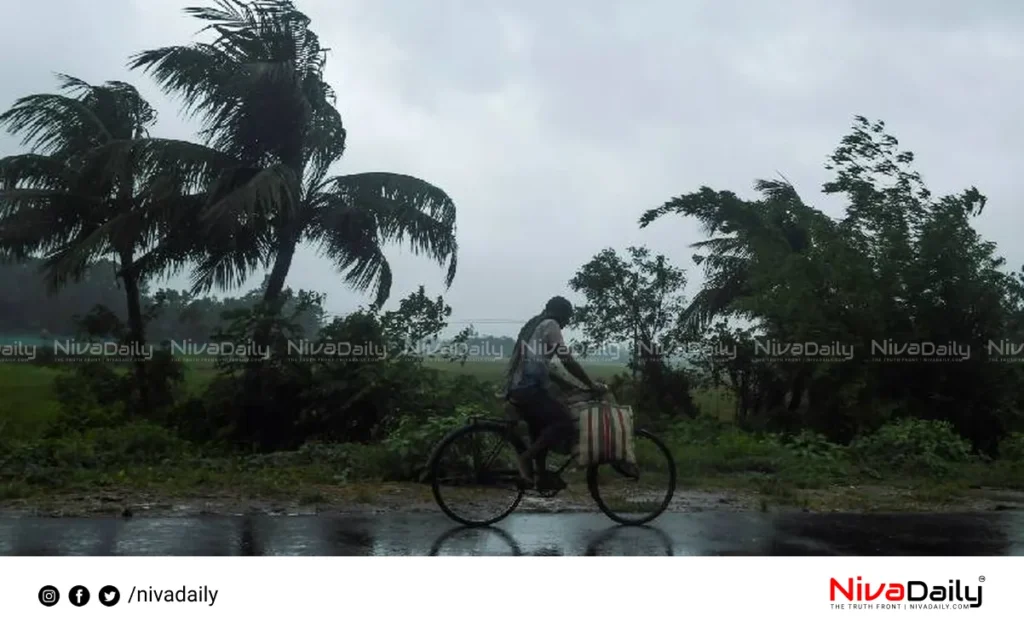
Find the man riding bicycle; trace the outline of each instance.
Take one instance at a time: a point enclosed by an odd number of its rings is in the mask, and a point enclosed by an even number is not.
[[[517,458],[520,474],[527,483],[541,489],[561,490],[567,485],[560,477],[546,470],[546,459],[549,449],[564,442],[570,442],[576,430],[574,417],[566,404],[558,399],[551,391],[553,383],[566,390],[578,390],[577,386],[550,370],[550,363],[556,355],[568,372],[590,390],[598,394],[604,391],[604,386],[593,381],[571,355],[562,333],[573,315],[573,306],[566,298],[556,296],[548,301],[542,313],[530,319],[519,333],[508,370],[506,396],[527,423],[532,445]]]

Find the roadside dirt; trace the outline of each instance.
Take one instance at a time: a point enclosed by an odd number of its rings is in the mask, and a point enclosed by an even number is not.
[[[420,512],[438,512],[438,508],[427,485],[369,484],[365,485],[323,486],[312,488],[296,498],[256,498],[224,491],[186,497],[169,497],[114,489],[92,494],[65,494],[25,500],[10,500],[0,504],[0,517],[34,516],[71,517],[131,516],[138,517],[234,516],[252,514],[287,516],[329,513]],[[733,493],[678,491],[673,499],[669,511],[750,510],[759,507],[755,497]],[[567,489],[554,498],[543,498],[528,492],[519,506],[518,512],[591,512],[599,510],[584,488],[580,490]],[[486,497],[472,503],[488,503]]]
[[[283,495],[272,498],[254,497],[229,491],[218,491],[181,497],[111,488],[89,493],[68,493],[24,500],[0,501],[0,517],[171,517],[263,515],[286,516],[345,513],[416,512],[439,512],[428,487],[417,484],[352,484],[348,485],[311,487],[298,496]],[[914,490],[868,486],[862,487],[838,487],[826,490],[802,490],[784,499],[763,496],[753,492],[729,490],[678,490],[669,508],[670,512],[742,511],[772,512],[787,511],[818,512],[890,512],[899,511],[966,512],[1024,510],[1024,492],[978,489],[953,498],[934,499]],[[542,498],[529,492],[519,507],[518,512],[598,512],[585,487],[577,487],[564,491],[555,498]],[[489,502],[482,498],[478,503]]]

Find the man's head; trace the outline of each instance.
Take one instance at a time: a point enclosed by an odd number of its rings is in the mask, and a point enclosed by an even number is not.
[[[561,328],[565,328],[571,319],[573,312],[573,306],[568,300],[560,296],[554,296],[546,304],[544,312],[545,316],[553,319],[558,323]]]

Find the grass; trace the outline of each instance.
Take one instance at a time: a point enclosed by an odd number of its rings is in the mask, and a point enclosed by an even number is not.
[[[53,392],[53,381],[62,372],[61,368],[49,367],[25,363],[0,363],[0,438],[7,440],[27,440],[39,437],[57,414],[59,406]],[[211,364],[194,364],[186,367],[186,388],[192,393],[199,393],[216,376]]]
[[[0,437],[8,439],[29,439],[37,436],[42,432],[57,413],[58,407],[52,392],[53,379],[59,374],[57,369],[19,363],[0,363]]]

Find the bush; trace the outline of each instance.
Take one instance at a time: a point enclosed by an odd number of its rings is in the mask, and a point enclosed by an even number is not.
[[[1024,433],[1018,432],[1014,432],[1006,436],[999,444],[999,456],[1001,460],[1018,461],[1024,461]]]
[[[360,480],[390,480],[395,478],[393,474],[399,469],[396,457],[382,445],[341,444],[326,444],[312,443],[303,446],[299,452],[300,456],[309,460],[311,464],[328,467],[333,471],[335,480],[342,482],[355,479]]]
[[[409,481],[418,479],[437,445],[446,434],[465,425],[469,416],[482,413],[478,407],[460,407],[452,415],[442,416],[403,415],[397,420],[389,436],[382,443],[335,443],[316,441],[307,442],[296,450],[251,455],[243,459],[244,468],[251,469],[301,467],[313,467],[329,473],[332,481],[365,480]]]
[[[650,428],[666,417],[686,416],[692,419],[699,413],[692,396],[692,387],[689,374],[683,370],[671,367],[659,361],[651,361],[645,365],[635,381],[630,373],[617,374],[608,381],[608,386],[619,402],[633,406],[638,416],[651,421]]]
[[[46,437],[56,438],[90,429],[123,425],[127,423],[130,417],[123,394],[131,392],[131,376],[118,372],[110,365],[103,363],[83,363],[65,368],[54,380],[53,391],[59,407],[54,422],[47,427]]]
[[[132,416],[132,410],[137,408],[137,388],[132,367],[99,362],[88,362],[64,366],[53,382],[53,392],[59,408],[56,419],[49,429],[51,436],[73,431],[122,425],[128,423]],[[155,410],[166,410],[173,405],[184,382],[184,372],[182,364],[165,352],[158,352],[147,362],[146,373],[151,405]]]
[[[296,451],[250,455],[242,460],[243,470],[256,471],[268,468],[313,467],[330,475],[326,479],[333,483],[345,482],[352,479],[367,480],[388,480],[396,469],[394,457],[381,445],[366,445],[346,443],[336,444],[312,442],[305,444]]]
[[[971,444],[956,433],[952,425],[945,421],[924,420],[913,418],[904,418],[885,424],[873,433],[859,437],[849,446],[853,456],[863,464],[879,471],[928,476],[941,476],[949,473],[953,464],[967,463],[972,460]]]
[[[790,458],[787,462],[786,475],[790,482],[802,487],[818,487],[824,482],[837,477],[843,477],[849,474],[850,468],[848,456],[848,448],[829,441],[824,435],[808,430],[804,430],[784,440],[784,445]]]
[[[207,399],[202,397],[190,397],[179,402],[161,412],[156,418],[160,420],[162,426],[175,431],[178,436],[190,442],[206,445],[213,444],[223,439],[220,433],[225,428],[221,425],[211,424],[211,414]]]
[[[721,435],[715,443],[713,450],[720,461],[715,469],[720,473],[743,472],[775,473],[780,469],[786,456],[784,448],[776,437],[770,435],[758,436],[732,430]]]
[[[808,430],[804,430],[785,440],[785,444],[795,458],[816,461],[836,461],[845,457],[846,449],[842,446],[829,441],[824,435]]]
[[[444,436],[467,423],[467,417],[483,412],[477,407],[458,407],[454,415],[421,417],[411,416],[402,416],[391,435],[384,441],[384,446],[392,457],[395,469],[390,475],[398,479],[414,479],[421,474],[434,449]]]
[[[148,385],[150,404],[156,408],[165,408],[171,406],[180,399],[184,391],[185,381],[185,366],[181,361],[174,357],[169,349],[162,349],[154,352],[152,358],[146,362],[146,381]]]
[[[362,362],[338,361],[319,365],[302,393],[296,431],[305,438],[345,442],[363,443],[384,440],[393,417],[407,410],[416,410],[427,405],[430,388],[431,371],[423,368],[416,362],[404,359],[382,359]]]
[[[202,400],[183,405],[183,410],[203,418],[203,422],[175,423],[183,434],[200,442],[230,440],[240,445],[255,446],[265,452],[296,450],[306,443],[353,444],[384,442],[402,418],[412,416],[422,418],[451,415],[454,403],[477,402],[483,407],[498,405],[492,384],[471,376],[453,374],[426,367],[418,357],[378,353],[386,348],[386,329],[377,313],[361,311],[335,320],[321,329],[317,340],[326,357],[309,360],[287,352],[287,346],[256,368],[247,363],[220,363],[220,375],[209,384]],[[252,329],[252,316],[247,313],[234,319],[229,330],[237,341]],[[283,345],[286,323],[275,323],[272,347]],[[330,356],[328,351],[342,349],[353,340],[360,343],[345,354]]]
[[[120,404],[108,405],[100,405],[95,403],[83,402],[73,407],[64,407],[58,410],[55,420],[46,430],[45,436],[51,438],[59,437],[71,433],[81,432],[92,429],[115,427],[130,424],[129,418],[125,406]]]
[[[191,446],[171,431],[162,426],[147,422],[135,422],[125,426],[96,429],[86,434],[85,440],[92,444],[102,466],[146,465],[158,463],[168,459],[181,458],[191,453]]]
[[[668,427],[664,434],[674,442],[702,445],[715,442],[723,433],[736,432],[735,428],[707,415],[702,415],[692,419],[674,420]]]
[[[166,460],[184,457],[191,453],[191,447],[165,428],[146,422],[138,422],[118,427],[88,429],[84,431],[68,431],[59,436],[34,441],[0,445],[0,479],[11,478],[25,479],[30,483],[54,483],[72,471],[84,469],[116,469],[133,466],[158,464]]]
[[[65,370],[54,379],[53,392],[57,401],[62,409],[73,411],[80,409],[87,409],[95,405],[109,405],[122,401],[125,393],[130,393],[133,387],[131,374],[116,371],[110,363],[87,362],[66,366]]]

